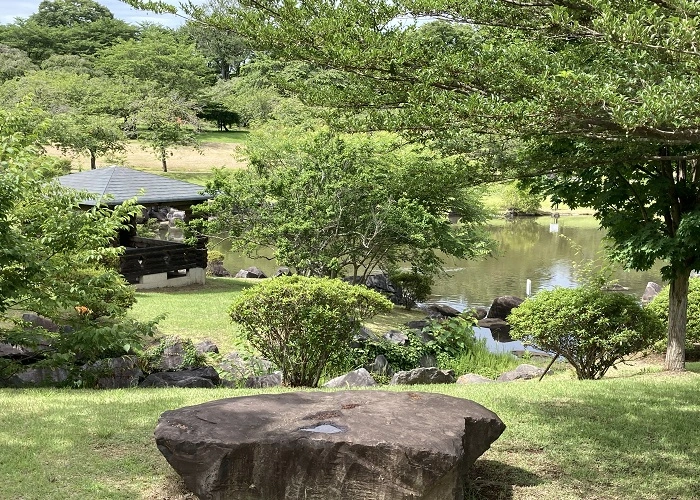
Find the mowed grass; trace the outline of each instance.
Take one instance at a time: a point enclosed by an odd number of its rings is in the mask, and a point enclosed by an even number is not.
[[[630,376],[583,382],[561,376],[546,378],[543,382],[531,381],[464,386],[450,385],[395,387],[388,390],[428,391],[471,399],[496,412],[507,425],[506,431],[477,462],[470,476],[467,499],[692,499],[700,497],[697,472],[700,461],[700,433],[696,432],[700,416],[700,374],[637,373]],[[281,391],[285,389],[252,390],[234,389],[136,389],[104,391],[80,390],[1,390],[0,402],[0,499],[173,499],[190,498],[154,444],[153,432],[160,414],[166,410],[222,398]],[[427,433],[441,422],[426,422]]]
[[[192,339],[195,343],[205,339],[210,339],[216,343],[222,353],[234,350],[238,345],[239,331],[231,321],[227,311],[236,294],[246,287],[254,285],[255,280],[207,277],[205,286],[195,285],[177,288],[167,288],[148,291],[140,291],[136,293],[137,301],[128,314],[139,320],[147,321],[164,314],[166,318],[159,322],[158,331],[164,335],[174,335]]]

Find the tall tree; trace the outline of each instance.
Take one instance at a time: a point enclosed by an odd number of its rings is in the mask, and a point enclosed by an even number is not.
[[[546,172],[547,191],[567,201],[591,204],[614,243],[614,254],[630,268],[645,269],[657,258],[666,262],[662,273],[672,284],[666,369],[683,370],[687,280],[690,270],[700,266],[700,250],[692,233],[697,233],[700,174],[697,170],[700,141],[700,84],[696,77],[700,64],[700,3],[684,1],[662,2],[651,0],[574,2],[559,0],[545,2],[410,0],[365,2],[360,0],[291,2],[272,0],[247,0],[222,26],[234,25],[257,46],[284,60],[305,60],[337,72],[294,85],[305,100],[336,107],[335,125],[358,129],[390,129],[467,159],[479,158],[489,175],[535,176]],[[518,162],[495,163],[483,145],[484,133],[500,141],[518,138]],[[414,20],[441,19],[442,23],[422,25]]]

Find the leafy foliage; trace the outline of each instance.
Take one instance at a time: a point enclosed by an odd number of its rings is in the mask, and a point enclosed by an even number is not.
[[[473,317],[457,317],[439,321],[432,320],[422,331],[434,337],[428,344],[435,354],[445,354],[449,357],[454,358],[469,351],[476,342],[473,329],[476,320]]]
[[[603,377],[609,368],[622,361],[627,356],[647,349],[662,336],[662,325],[655,316],[640,306],[634,297],[625,294],[605,292],[593,287],[581,287],[574,289],[557,288],[553,290],[540,292],[533,298],[528,299],[512,311],[507,319],[512,328],[510,333],[512,337],[543,350],[561,355],[574,367],[579,379],[598,379]]]
[[[688,320],[686,330],[686,344],[700,344],[700,278],[691,278],[689,281],[688,304]],[[669,306],[669,287],[667,284],[659,293],[646,307],[652,313],[666,326],[668,322]]]
[[[389,279],[392,284],[400,290],[400,302],[408,311],[417,305],[415,303],[424,301],[430,296],[433,280],[432,276],[420,273],[415,271],[394,271],[389,274]]]
[[[232,320],[240,324],[248,340],[259,352],[282,370],[284,383],[291,386],[316,386],[325,367],[343,361],[338,357],[345,352],[353,337],[359,330],[362,321],[379,312],[389,311],[393,305],[379,294],[361,286],[353,286],[338,280],[319,278],[306,278],[299,275],[270,279],[243,291],[234,301],[229,310]]]
[[[376,268],[391,268],[407,261],[416,271],[431,274],[440,268],[441,261],[436,251],[464,258],[481,255],[489,251],[488,239],[482,227],[485,216],[477,200],[477,195],[461,177],[459,167],[437,159],[428,151],[403,148],[392,138],[379,139],[367,136],[339,136],[325,131],[287,137],[277,129],[274,136],[265,134],[264,140],[247,148],[251,166],[247,170],[219,172],[206,190],[216,196],[213,202],[200,206],[202,212],[217,216],[207,224],[200,222],[199,230],[211,234],[227,231],[237,249],[255,253],[260,246],[272,248],[279,263],[307,275],[337,277],[349,268],[353,277],[365,278]],[[450,225],[446,215],[453,206],[463,214],[462,225]]]
[[[406,331],[405,334],[408,340],[404,345],[398,344],[382,337],[372,336],[362,340],[357,340],[349,355],[346,369],[353,369],[373,363],[378,355],[383,355],[391,367],[396,370],[411,370],[418,367],[423,356],[432,354],[432,350],[424,343],[419,335],[412,331]]]

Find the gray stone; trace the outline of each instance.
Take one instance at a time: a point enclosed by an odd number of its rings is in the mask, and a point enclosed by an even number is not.
[[[34,352],[26,347],[18,345],[13,345],[4,343],[0,343],[0,358],[21,359],[33,356]]]
[[[51,320],[38,315],[34,313],[24,313],[22,316],[22,320],[29,323],[35,327],[39,327],[51,332],[58,332],[61,327]]]
[[[393,375],[393,371],[386,357],[382,353],[376,357],[372,364],[368,365],[366,368],[369,372],[374,373],[385,375]]]
[[[157,361],[153,363],[153,370],[158,371],[167,371],[184,370],[197,368],[200,366],[193,366],[186,364],[188,359],[192,359],[192,352],[196,352],[196,350],[189,340],[180,340],[176,338],[173,343],[165,348]],[[190,351],[188,355],[188,350]]]
[[[265,359],[252,356],[244,356],[236,352],[231,352],[224,357],[218,367],[223,378],[225,378],[228,386],[244,385],[246,379],[257,376],[271,373],[274,369],[273,363]]]
[[[134,387],[138,386],[140,380],[144,375],[138,364],[138,357],[130,355],[116,358],[111,358],[99,360],[92,364],[83,366],[83,370],[96,377],[95,386],[102,389],[110,389]]]
[[[289,268],[290,267],[282,266],[277,269],[278,270],[274,273],[273,277],[290,276],[293,274]]]
[[[494,299],[488,312],[487,318],[499,318],[505,320],[510,313],[512,309],[518,307],[523,301],[523,299],[513,296],[501,296]]]
[[[263,271],[254,266],[252,266],[245,270],[241,270],[234,276],[237,278],[244,278],[263,279],[267,277]]]
[[[654,282],[648,282],[642,297],[641,300],[644,305],[652,301],[661,290],[662,286]]]
[[[407,335],[403,332],[396,330],[390,330],[383,335],[383,338],[388,341],[398,345],[403,346],[408,344],[408,339]]]
[[[193,388],[212,388],[219,383],[219,376],[213,368],[208,367],[194,370],[188,370],[173,372],[162,372],[150,374],[138,387],[170,387]]]
[[[211,353],[219,353],[218,347],[212,340],[206,339],[194,345],[196,350],[199,354]]]
[[[259,376],[250,377],[246,380],[245,385],[246,388],[267,388],[272,387],[281,386],[283,381],[282,372],[278,371],[271,374]]]
[[[163,413],[155,430],[155,440],[159,450],[192,491],[201,499],[276,500],[389,500],[397,499],[450,500],[462,499],[465,479],[469,467],[501,434],[506,427],[496,414],[472,401],[443,395],[415,392],[347,391],[322,392],[316,391],[236,397],[170,411]]]
[[[428,319],[423,319],[421,320],[415,320],[407,322],[406,325],[408,328],[416,330],[421,330],[430,324]]]
[[[514,370],[501,374],[497,379],[497,381],[506,382],[517,380],[527,380],[540,377],[545,370],[529,364],[521,364]]]
[[[332,379],[325,383],[322,387],[335,388],[341,388],[364,387],[376,386],[377,384],[368,371],[364,368],[360,368],[348,373]]]
[[[6,381],[6,386],[11,387],[49,387],[66,385],[69,373],[66,369],[60,368],[29,368],[13,375]]]
[[[472,373],[468,373],[461,376],[457,379],[456,384],[472,384],[487,383],[491,383],[495,380],[480,375]]]
[[[408,371],[400,371],[393,375],[390,385],[404,385],[427,384],[438,384],[455,383],[454,370],[440,370],[434,367],[428,367],[426,368],[418,368]]]
[[[431,303],[429,304],[425,304],[420,308],[427,314],[432,318],[446,318],[457,317],[462,313],[454,308],[448,305],[439,303]]]
[[[232,277],[231,273],[225,268],[222,261],[210,261],[207,265],[206,272],[208,275],[216,277]]]
[[[419,360],[419,363],[420,367],[436,367],[437,365],[437,361],[436,357],[432,354],[423,354]]]

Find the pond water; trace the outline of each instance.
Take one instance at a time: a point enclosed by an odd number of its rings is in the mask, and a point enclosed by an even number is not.
[[[437,302],[449,304],[459,310],[480,306],[489,306],[494,298],[503,295],[526,296],[526,281],[531,279],[531,290],[533,294],[540,290],[551,289],[557,286],[571,287],[576,285],[575,270],[576,264],[603,257],[603,242],[605,233],[599,228],[596,220],[589,216],[562,216],[556,221],[550,217],[518,218],[511,220],[493,220],[489,227],[492,238],[498,243],[498,249],[495,255],[479,260],[469,261],[445,257],[447,275],[437,279],[433,288],[433,295],[428,302]],[[661,284],[660,264],[646,272],[627,272],[619,269],[613,274],[620,285],[629,288],[627,292],[641,298],[647,283],[651,280]],[[233,273],[251,266],[256,266],[268,274],[274,273],[277,268],[275,261],[260,259],[252,259],[229,251],[230,247],[223,243],[219,249],[226,255],[224,266]],[[490,350],[519,350],[524,348],[518,341],[506,342],[495,341],[488,329],[476,328],[477,337],[485,338]]]

